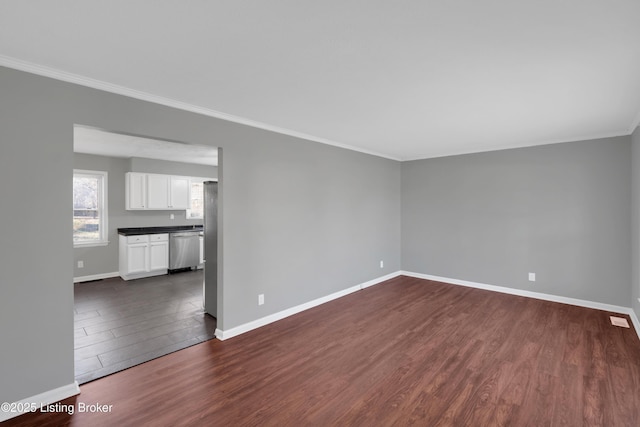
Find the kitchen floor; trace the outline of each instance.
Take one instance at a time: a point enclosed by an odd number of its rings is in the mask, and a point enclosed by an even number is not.
[[[203,312],[203,270],[197,270],[128,281],[117,278],[74,284],[75,304],[75,374],[77,382],[82,384],[207,340],[215,338],[216,320]]]

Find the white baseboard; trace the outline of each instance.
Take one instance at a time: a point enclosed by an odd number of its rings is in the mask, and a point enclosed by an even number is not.
[[[378,284],[391,279],[397,277],[401,275],[401,274],[400,270],[395,272],[391,273],[363,283],[359,285],[361,289],[364,289]]]
[[[362,283],[317,299],[290,308],[241,325],[227,330],[216,329],[215,335],[218,340],[225,340],[234,337],[282,319],[325,303],[358,291],[401,275],[399,271],[393,273]]]
[[[106,273],[91,275],[76,277],[73,279],[74,283],[78,283],[91,281],[117,277],[119,276],[119,272],[112,272],[110,273]]]
[[[450,278],[406,271],[401,271],[401,275],[429,280],[481,289],[515,295],[578,306],[629,315],[634,325],[637,334],[640,340],[640,323],[635,313],[632,308],[585,300],[542,293],[481,283]]]
[[[640,340],[640,322],[634,310],[632,309],[630,309],[630,311],[629,315],[631,319],[637,334]]]
[[[80,394],[80,389],[76,380],[74,383],[70,384],[27,398],[21,400],[15,403],[16,409],[21,408],[25,408],[27,409],[32,406],[39,409],[43,406],[49,405],[79,394]],[[24,410],[13,412],[5,412],[0,409],[0,423],[28,412],[28,410]]]

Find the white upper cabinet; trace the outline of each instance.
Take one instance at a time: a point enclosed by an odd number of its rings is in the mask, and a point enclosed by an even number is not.
[[[126,182],[126,209],[131,210],[143,209],[148,210],[185,210],[190,208],[190,177],[165,175],[161,174],[149,174],[133,172],[128,172]]]
[[[146,209],[146,192],[147,186],[146,182],[147,174],[132,172],[126,173],[126,187],[125,191],[126,195],[126,209],[129,210]]]
[[[167,209],[170,207],[169,202],[169,182],[170,176],[166,175],[152,174],[147,174],[147,191],[148,209]]]
[[[174,176],[170,176],[169,207],[173,209],[190,209],[190,177]]]

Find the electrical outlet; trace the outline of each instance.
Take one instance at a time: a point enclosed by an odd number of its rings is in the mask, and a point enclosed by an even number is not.
[[[258,297],[258,305],[263,305],[264,303],[264,294],[259,294]]]
[[[528,273],[528,280],[532,282],[535,282],[536,280],[536,275],[537,274],[529,272],[531,273]]]
[[[84,266],[84,262],[81,260],[80,259],[77,263],[77,267],[79,268],[83,268]]]
[[[380,268],[384,268],[384,261],[381,260],[380,263]]]
[[[173,214],[170,214],[170,219],[173,220],[175,219],[175,214],[171,213]]]

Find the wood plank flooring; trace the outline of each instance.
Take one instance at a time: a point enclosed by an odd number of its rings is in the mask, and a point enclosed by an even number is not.
[[[216,320],[203,312],[203,270],[197,270],[128,281],[117,277],[93,282],[74,284],[75,370],[76,380],[81,384],[113,373],[210,339],[215,337]]]
[[[112,404],[110,413],[30,413],[7,422],[7,426],[303,426],[406,426],[640,426],[640,341],[634,330],[611,326],[607,312],[406,277],[399,277],[223,342],[214,339],[82,386],[81,395],[62,402],[77,408],[82,404]]]

